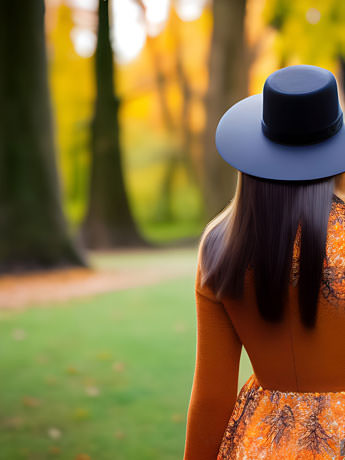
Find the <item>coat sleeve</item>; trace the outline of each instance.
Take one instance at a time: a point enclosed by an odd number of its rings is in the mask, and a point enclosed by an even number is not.
[[[224,307],[223,303],[218,300],[208,286],[200,287],[200,264],[198,260],[195,289],[197,331],[196,357],[193,381],[187,416],[185,447],[183,460],[216,460],[221,441],[233,409],[237,397],[239,366],[242,344]]]

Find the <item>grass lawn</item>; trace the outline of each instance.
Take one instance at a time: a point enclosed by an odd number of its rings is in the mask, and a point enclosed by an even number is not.
[[[1,358],[0,393],[0,460],[30,459],[39,460],[54,458],[68,460],[180,460],[183,454],[186,417],[194,369],[196,331],[194,297],[194,277],[190,276],[149,286],[103,294],[89,299],[81,299],[47,307],[33,307],[25,311],[0,311],[0,350]],[[242,353],[239,384],[242,385],[252,371],[247,355]]]

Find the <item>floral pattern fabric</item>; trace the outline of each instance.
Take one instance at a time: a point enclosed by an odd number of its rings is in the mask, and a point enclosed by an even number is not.
[[[320,293],[329,303],[335,306],[344,305],[345,297],[345,279],[344,275],[345,267],[345,202],[338,197],[337,195],[333,194],[327,233],[326,248],[326,254],[324,259]],[[296,287],[299,277],[299,261],[301,241],[301,226],[299,226],[294,244],[290,282]]]
[[[289,459],[318,460],[345,459],[345,391],[321,393],[311,392],[285,392],[274,390],[263,389],[259,383],[254,372],[241,389],[230,418],[216,460],[230,460],[237,459],[256,460],[263,459],[276,460]]]

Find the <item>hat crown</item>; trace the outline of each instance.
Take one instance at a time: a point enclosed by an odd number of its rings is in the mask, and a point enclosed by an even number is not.
[[[276,142],[298,144],[318,142],[336,133],[342,125],[342,112],[338,98],[337,82],[334,76],[330,71],[316,66],[306,65],[294,65],[275,71],[266,79],[263,90],[262,128],[265,135]]]

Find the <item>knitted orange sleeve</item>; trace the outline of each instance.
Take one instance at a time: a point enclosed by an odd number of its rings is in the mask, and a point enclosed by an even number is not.
[[[212,291],[207,286],[200,287],[200,263],[198,262],[195,288],[197,333],[196,360],[192,387],[187,416],[185,447],[183,460],[216,460],[221,441],[237,397],[239,364],[242,345],[229,317],[222,303],[218,301]]]

